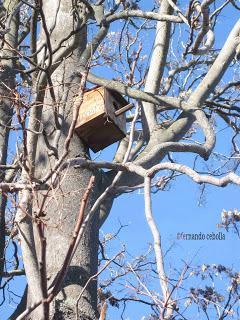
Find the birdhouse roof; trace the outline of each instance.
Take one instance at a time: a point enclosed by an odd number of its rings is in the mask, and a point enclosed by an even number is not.
[[[119,101],[121,105],[127,105],[128,103],[128,102],[120,93],[115,90],[109,89],[103,86],[97,85],[91,88],[85,89],[84,93],[96,90],[98,88],[102,88],[100,87],[104,88],[104,90],[108,91],[111,95],[115,97],[115,99]]]

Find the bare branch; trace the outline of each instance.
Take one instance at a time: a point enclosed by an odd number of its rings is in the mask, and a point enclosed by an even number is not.
[[[154,40],[152,55],[148,72],[146,79],[145,87],[145,91],[154,94],[158,94],[163,73],[166,62],[170,40],[171,24],[168,22],[158,22],[156,28],[155,42]],[[152,131],[156,128],[157,124],[156,113],[156,108],[154,104],[147,103],[143,102],[143,110],[147,125],[147,132],[146,134],[149,139]],[[163,0],[159,10],[159,14],[166,14],[172,12],[172,8],[169,4],[167,0]]]
[[[210,175],[201,175],[199,174],[195,171],[187,166],[181,164],[171,163],[162,163],[153,167],[149,170],[148,171],[147,175],[151,176],[155,174],[157,171],[161,170],[165,170],[167,169],[180,172],[187,175],[188,176],[195,182],[199,184],[207,183],[208,184],[214,185],[220,187],[224,187],[228,185],[234,183],[232,184],[240,185],[240,177],[233,172],[228,173],[227,175],[221,178],[216,178]]]
[[[144,187],[145,209],[145,213],[147,221],[153,237],[154,243],[154,248],[156,260],[158,274],[162,291],[163,293],[163,298],[164,304],[168,302],[169,297],[168,278],[167,278],[164,266],[164,256],[162,252],[161,241],[161,237],[158,229],[153,217],[152,211],[151,196],[151,178],[147,176],[144,180]],[[168,312],[168,317],[172,314],[171,310],[167,307],[169,311]]]
[[[121,19],[128,19],[131,17],[136,17],[146,19],[159,21],[163,21],[177,23],[183,23],[183,21],[182,17],[178,17],[173,15],[161,13],[162,12],[157,13],[153,12],[147,12],[139,10],[132,10],[128,9],[128,10],[121,11],[109,16],[106,18],[106,22],[110,23],[111,22]]]

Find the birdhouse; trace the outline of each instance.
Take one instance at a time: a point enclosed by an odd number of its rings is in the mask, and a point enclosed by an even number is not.
[[[78,119],[75,130],[78,136],[95,152],[97,152],[125,137],[126,123],[124,112],[130,108],[128,103],[118,92],[107,89],[103,87],[96,87],[85,92],[83,96],[83,101],[80,107]],[[80,97],[77,96],[75,104],[79,101]]]

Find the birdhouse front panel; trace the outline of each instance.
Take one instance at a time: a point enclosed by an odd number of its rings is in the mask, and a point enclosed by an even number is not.
[[[86,92],[83,97],[83,101],[80,107],[77,124],[75,130],[79,137],[95,152],[97,152],[125,137],[125,132],[126,122],[124,113],[118,116],[114,115],[116,111],[127,104],[127,101],[119,94],[102,87],[97,87]],[[79,97],[76,97],[75,103],[80,103]]]
[[[93,120],[97,117],[103,115],[105,112],[105,106],[104,99],[105,101],[104,94],[104,89],[105,88],[101,87],[94,90],[86,91],[88,92],[84,93],[83,100],[82,105],[81,103],[78,119],[78,126],[84,125]],[[80,98],[78,97],[77,96],[76,100]]]

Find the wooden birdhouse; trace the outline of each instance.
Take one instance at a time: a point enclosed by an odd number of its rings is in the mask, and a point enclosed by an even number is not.
[[[124,112],[130,108],[128,102],[117,92],[101,87],[96,87],[85,92],[83,97],[83,101],[80,107],[77,124],[75,130],[79,137],[95,152],[97,152],[125,137],[126,125],[126,121]],[[76,97],[76,104],[79,100],[79,97]]]

